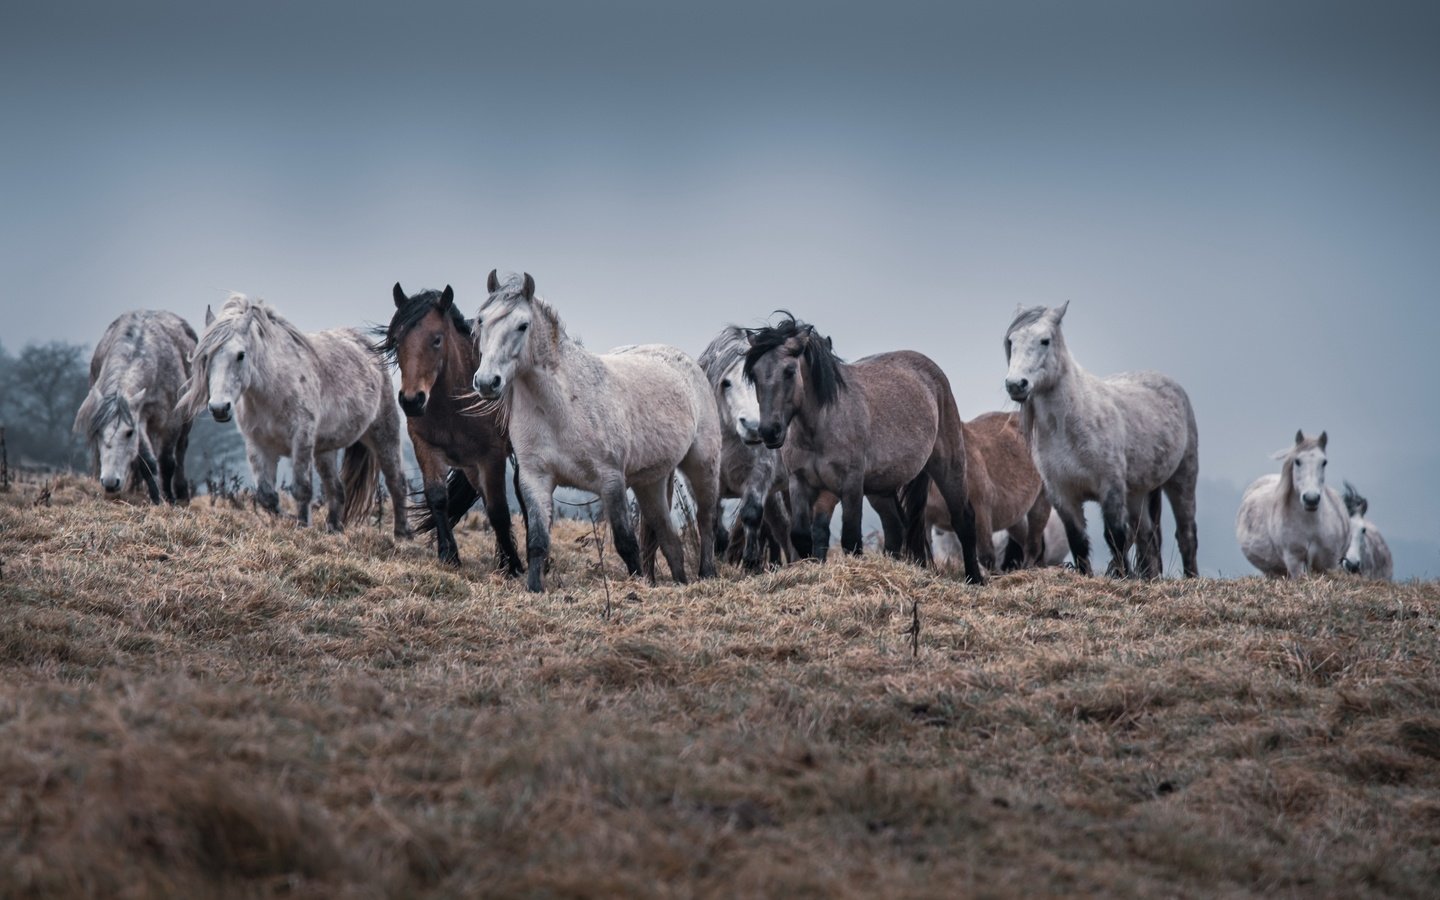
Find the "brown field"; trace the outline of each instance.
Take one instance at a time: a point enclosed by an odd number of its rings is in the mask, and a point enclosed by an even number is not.
[[[1061,896],[1436,896],[1440,891],[1440,583],[1371,586],[1352,579],[1128,583],[1055,572],[1004,577],[983,590],[873,556],[679,588],[627,581],[609,552],[610,611],[584,526],[561,528],[549,595],[535,597],[488,573],[489,535],[463,531],[461,571],[441,570],[425,542],[396,543],[371,525],[338,537],[199,502],[184,511],[103,502],[76,479],[60,479],[49,507],[33,507],[33,484],[0,499],[0,897],[105,896]],[[919,601],[918,655],[906,632]]]

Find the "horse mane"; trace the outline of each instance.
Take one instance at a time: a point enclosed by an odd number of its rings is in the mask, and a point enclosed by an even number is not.
[[[1359,515],[1363,516],[1368,510],[1368,501],[1354,487],[1351,483],[1345,480],[1343,497],[1347,512],[1350,516]]]
[[[270,342],[277,336],[290,339],[302,353],[307,355],[319,366],[319,358],[312,343],[307,336],[264,301],[241,293],[232,293],[223,305],[219,314],[200,336],[193,354],[192,372],[177,407],[185,414],[192,417],[198,414],[208,397],[209,362],[214,352],[233,337],[249,332],[257,339],[248,343],[247,353],[252,355],[257,370],[264,370],[263,361],[268,358]]]
[[[696,361],[719,396],[720,384],[724,377],[736,364],[744,359],[749,347],[744,329],[734,325],[727,325],[710,343]]]
[[[1017,330],[1038,321],[1046,314],[1047,308],[1043,306],[1017,309],[1017,313],[1005,332],[1004,345],[1007,363],[1011,355],[1011,336]]]
[[[134,413],[127,399],[121,392],[105,393],[94,406],[89,417],[88,433],[91,438],[95,438],[108,423],[118,420],[121,424],[133,427],[136,423]]]
[[[376,325],[371,330],[371,334],[378,339],[371,344],[371,349],[382,357],[390,367],[398,366],[398,349],[405,336],[429,313],[434,304],[441,297],[442,291],[424,290],[410,298],[403,307],[397,308],[388,326]],[[464,337],[469,338],[474,334],[470,324],[452,301],[447,312],[448,319],[457,332]]]
[[[815,391],[818,403],[822,408],[836,402],[841,391],[847,388],[844,360],[834,354],[829,342],[816,332],[813,326],[797,320],[788,311],[778,310],[785,317],[777,324],[747,331],[749,346],[745,354],[744,375],[753,381],[753,367],[762,357],[787,343],[791,339],[807,337],[802,354],[807,367],[806,375],[807,381]]]

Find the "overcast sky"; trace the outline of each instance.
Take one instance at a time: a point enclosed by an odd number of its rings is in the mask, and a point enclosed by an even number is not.
[[[138,306],[174,309],[197,324],[228,288],[264,296],[306,329],[389,319],[391,286],[454,286],[463,309],[474,312],[489,269],[527,270],[587,346],[666,341],[696,354],[724,323],[755,324],[781,306],[814,323],[848,359],[898,347],[925,351],[947,370],[965,416],[1005,406],[1002,334],[1016,304],[1072,302],[1065,326],[1071,350],[1095,374],[1156,367],[1188,388],[1200,419],[1202,476],[1238,492],[1300,428],[1329,431],[1332,474],[1358,483],[1386,534],[1430,545],[1399,570],[1440,574],[1440,403],[1434,395],[1440,327],[1440,4],[1375,2],[1031,3],[620,3],[394,4],[362,13],[356,3],[79,3],[8,0],[0,19],[0,264],[5,283],[0,340],[9,349],[50,337],[92,343],[115,315]],[[1202,547],[1234,543],[1230,509],[1200,536]]]

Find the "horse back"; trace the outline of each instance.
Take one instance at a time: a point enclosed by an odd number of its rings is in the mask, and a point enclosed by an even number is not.
[[[599,357],[611,380],[608,401],[622,425],[627,474],[640,473],[642,478],[653,470],[672,468],[697,444],[718,462],[721,442],[718,411],[709,382],[698,365],[687,353],[669,345],[652,344],[626,346]],[[604,402],[600,397],[591,402]]]
[[[381,359],[371,351],[368,341],[357,329],[341,328],[306,334],[315,355],[307,359],[305,353],[298,353],[292,358],[293,370],[278,372],[279,377],[290,379],[290,389],[314,414],[317,422],[316,449],[337,449],[348,446],[358,439],[383,412],[386,404],[393,406],[389,376]]]
[[[921,353],[903,350],[878,354],[858,360],[849,366],[845,376],[857,382],[866,407],[866,427],[861,436],[866,456],[866,490],[887,489],[893,485],[897,489],[915,476],[936,453],[958,454],[964,451],[962,427],[948,380],[938,365]]]

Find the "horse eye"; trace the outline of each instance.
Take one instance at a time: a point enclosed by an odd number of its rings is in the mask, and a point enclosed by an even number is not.
[[[1328,465],[1328,460],[1322,460],[1321,465],[1322,468]]]
[[[517,331],[521,333],[525,332],[528,328],[528,323],[523,323],[518,326]]]
[[[729,390],[732,386],[731,382],[728,378],[722,380],[721,386],[722,390]]]
[[[1043,346],[1050,346],[1051,340],[1047,338],[1041,340],[1040,343]]]
[[[784,370],[784,377],[789,378],[793,378],[795,374],[795,370],[792,366]]]
[[[243,351],[238,352],[236,357],[236,361],[243,361],[245,357],[245,351],[241,350]]]
[[[1294,464],[1295,468],[1299,468],[1303,465],[1302,461],[1297,459]]]
[[[438,348],[442,345],[443,341],[443,335],[436,335],[432,343],[433,347]]]
[[[126,430],[125,435],[126,439],[133,437],[135,432],[133,428]]]

